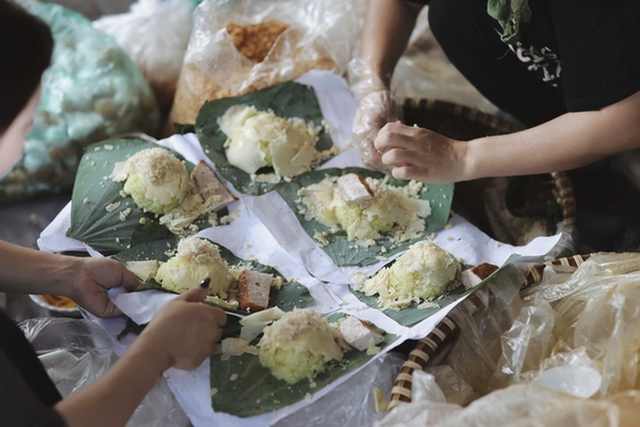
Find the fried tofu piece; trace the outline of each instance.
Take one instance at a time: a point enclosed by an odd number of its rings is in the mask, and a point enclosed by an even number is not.
[[[218,178],[215,173],[204,161],[201,161],[194,169],[191,176],[195,181],[202,197],[205,203],[209,203],[212,211],[218,211],[224,208],[237,199],[230,193]]]
[[[254,312],[267,309],[269,305],[269,298],[271,286],[273,279],[273,275],[256,272],[251,270],[244,270],[239,274],[238,285],[238,300],[242,309]]]
[[[464,286],[467,290],[468,289],[475,287],[495,271],[498,269],[498,266],[491,264],[487,263],[483,263],[476,266],[471,269],[463,271],[459,274],[458,279]]]
[[[366,182],[361,177],[356,174],[351,173],[339,177],[337,181],[342,196],[347,205],[351,206],[352,205],[357,204],[374,199],[374,194]]]

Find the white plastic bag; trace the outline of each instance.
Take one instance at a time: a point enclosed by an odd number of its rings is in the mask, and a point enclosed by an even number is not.
[[[169,108],[172,103],[180,71],[191,33],[194,4],[192,0],[138,0],[127,13],[102,17],[93,23],[94,27],[114,37],[121,47],[126,51],[136,64],[152,88],[162,108]]]

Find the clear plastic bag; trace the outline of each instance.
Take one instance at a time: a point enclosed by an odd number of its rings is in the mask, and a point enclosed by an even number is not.
[[[134,61],[153,90],[161,107],[167,109],[171,107],[182,63],[187,47],[192,27],[192,16],[195,5],[192,0],[138,0],[127,13],[102,17],[93,23],[94,27],[114,37],[121,47]]]
[[[63,318],[37,318],[24,321],[19,326],[36,351],[47,372],[63,397],[67,397],[92,383],[106,372],[118,359],[113,351],[110,337],[98,325],[86,320]],[[188,419],[170,391],[166,381],[163,377],[147,395],[128,422],[127,427],[169,427],[190,425]]]
[[[359,32],[359,14],[354,2],[334,0],[206,0],[197,7],[194,16],[194,26],[178,83],[175,99],[170,118],[170,123],[190,124],[195,122],[198,111],[205,101],[247,93],[285,81],[295,79],[311,69],[324,69],[343,73],[352,54]]]
[[[404,361],[401,355],[391,352],[377,359],[337,387],[329,394],[312,404],[275,423],[274,427],[321,426],[341,425],[348,426],[371,426],[373,422],[382,418],[383,414],[376,413],[373,389],[377,387],[383,390],[388,398],[397,376]]]
[[[71,189],[82,152],[88,144],[121,134],[138,131],[153,133],[158,129],[159,113],[155,98],[148,85],[133,62],[112,38],[93,28],[90,21],[77,13],[55,4],[29,2],[29,11],[43,20],[51,27],[55,42],[51,67],[44,73],[42,81],[42,95],[34,119],[34,128],[28,135],[22,159],[0,181],[0,200],[10,200],[21,199],[45,192],[59,192]]]

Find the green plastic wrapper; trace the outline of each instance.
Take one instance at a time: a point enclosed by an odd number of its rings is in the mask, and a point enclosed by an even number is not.
[[[112,38],[92,27],[91,22],[79,14],[56,4],[31,3],[28,10],[49,24],[53,32],[55,43],[51,67],[44,73],[42,81],[42,96],[34,120],[34,127],[26,139],[24,156],[7,174],[0,178],[0,200],[4,202],[29,198],[38,194],[62,192],[71,189],[82,152],[87,145],[118,135],[135,132],[153,133],[158,129],[159,113],[154,95],[136,66]]]

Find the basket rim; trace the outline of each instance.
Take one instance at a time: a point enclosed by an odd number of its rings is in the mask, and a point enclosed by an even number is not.
[[[401,403],[411,402],[412,373],[416,370],[423,370],[431,359],[432,359],[443,349],[439,346],[445,341],[459,332],[458,326],[449,314],[442,319],[430,334],[416,343],[416,347],[410,352],[397,377],[392,390],[389,406],[389,412]],[[558,265],[578,267],[595,254],[575,255],[533,265],[527,274],[522,276],[522,282],[521,289],[540,283],[544,268],[551,265]],[[487,304],[487,297],[478,293],[472,293],[466,301],[470,309],[475,309]],[[470,298],[476,294],[476,303]]]

